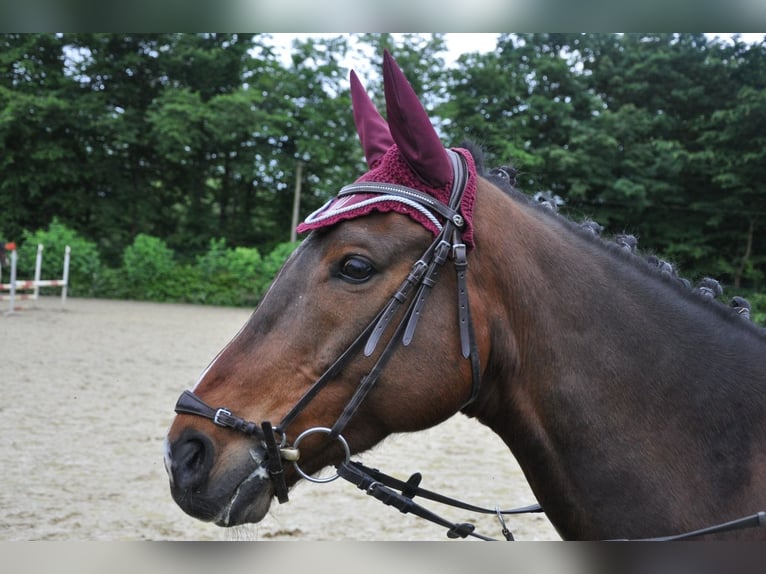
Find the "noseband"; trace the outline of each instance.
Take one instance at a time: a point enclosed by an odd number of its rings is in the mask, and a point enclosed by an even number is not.
[[[471,361],[472,381],[471,395],[462,407],[474,402],[479,392],[481,372],[478,351],[470,311],[467,287],[467,248],[461,237],[465,227],[465,219],[460,212],[468,176],[465,161],[460,154],[447,149],[453,171],[453,182],[449,203],[445,204],[426,194],[412,188],[392,184],[369,182],[354,183],[340,190],[338,197],[361,193],[392,196],[415,204],[444,219],[444,224],[435,239],[412,267],[410,273],[384,307],[353,342],[315,382],[275,428],[267,421],[259,424],[242,419],[227,409],[210,407],[191,391],[185,391],[180,397],[175,408],[176,413],[196,415],[212,420],[216,425],[234,430],[256,438],[266,445],[268,470],[280,503],[287,502],[288,496],[281,459],[292,461],[300,475],[308,478],[298,465],[298,443],[308,433],[318,431],[326,432],[330,439],[340,440],[349,458],[348,446],[341,433],[375,384],[395,350],[398,340],[406,347],[410,344],[429,293],[434,285],[440,268],[451,257],[455,266],[457,281],[458,322],[462,356]],[[292,447],[287,445],[286,430],[295,419],[327,384],[334,379],[360,350],[368,357],[374,353],[383,335],[401,308],[408,303],[406,311],[369,373],[362,377],[353,395],[332,428],[309,429],[297,437]],[[281,440],[277,442],[276,434],[281,435]]]

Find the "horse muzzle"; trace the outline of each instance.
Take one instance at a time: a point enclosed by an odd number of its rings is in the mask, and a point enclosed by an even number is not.
[[[251,443],[237,446],[236,451],[227,452],[225,456],[219,456],[211,439],[202,433],[188,429],[176,440],[166,440],[165,453],[165,466],[169,477],[171,494],[174,500],[184,512],[195,518],[225,527],[258,522],[264,517],[270,506],[275,491],[266,462],[266,449]],[[223,461],[228,463],[224,468]]]

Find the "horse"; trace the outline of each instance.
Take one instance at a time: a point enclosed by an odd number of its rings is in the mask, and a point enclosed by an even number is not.
[[[760,328],[702,288],[689,288],[662,264],[637,255],[634,237],[606,242],[592,226],[581,226],[516,190],[507,170],[486,171],[476,147],[445,148],[410,83],[387,51],[383,61],[386,120],[376,108],[353,70],[350,77],[353,116],[369,170],[299,225],[306,237],[285,263],[250,318],[179,400],[165,441],[164,458],[173,499],[190,516],[225,527],[261,521],[275,498],[285,503],[291,486],[376,445],[390,434],[416,431],[433,426],[460,412],[491,428],[507,445],[548,518],[564,540],[634,539],[669,536],[733,519],[766,508],[766,337]],[[765,529],[747,528],[719,535],[763,538]]]

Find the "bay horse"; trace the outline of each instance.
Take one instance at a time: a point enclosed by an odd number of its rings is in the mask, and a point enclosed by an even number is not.
[[[461,412],[491,428],[506,443],[550,521],[565,540],[629,539],[667,536],[734,519],[766,508],[766,339],[763,330],[700,290],[689,289],[660,266],[634,254],[630,241],[608,242],[513,189],[505,172],[485,173],[477,150],[444,147],[419,99],[388,51],[383,64],[386,120],[377,110],[354,73],[350,73],[353,114],[369,170],[306,220],[298,230],[309,234],[289,258],[249,320],[203,372],[192,391],[183,392],[164,444],[172,498],[191,516],[225,526],[259,522],[275,497],[286,502],[290,486],[377,444],[389,434],[423,430]],[[765,529],[743,529],[727,536],[763,537]]]

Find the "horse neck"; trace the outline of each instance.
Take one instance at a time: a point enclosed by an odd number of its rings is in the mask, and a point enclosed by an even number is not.
[[[743,388],[731,378],[760,382],[757,405],[744,414],[746,419],[763,415],[764,339],[754,329],[740,329],[708,304],[688,295],[637,261],[632,261],[575,231],[555,217],[486,189],[477,201],[477,252],[473,272],[481,277],[479,301],[505,301],[487,314],[491,340],[483,383],[485,392],[472,412],[511,447],[546,513],[565,536],[600,537],[616,526],[598,509],[605,498],[614,497],[618,506],[634,496],[634,506],[695,504],[684,493],[675,492],[672,484],[688,484],[704,469],[678,461],[673,470],[647,474],[646,469],[655,465],[666,469],[668,460],[684,451],[699,452],[699,440],[684,425],[697,425],[708,416],[709,398],[717,400],[722,424],[729,424],[727,400],[741,397]],[[676,438],[668,443],[656,440],[657,433],[668,433]],[[748,352],[760,355],[757,366],[748,360]],[[650,493],[654,502],[635,502]],[[733,431],[730,441],[735,442],[739,431]]]

